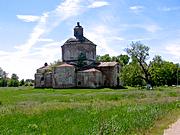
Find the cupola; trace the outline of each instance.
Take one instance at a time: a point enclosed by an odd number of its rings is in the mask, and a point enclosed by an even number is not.
[[[77,21],[77,26],[75,26],[74,31],[74,35],[76,38],[77,39],[81,41],[84,39],[83,32],[83,27],[79,25],[81,24],[78,22]]]

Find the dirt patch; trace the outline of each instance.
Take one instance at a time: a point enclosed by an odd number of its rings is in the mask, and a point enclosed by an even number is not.
[[[175,122],[175,123],[170,126],[169,127],[168,129],[164,130],[164,135],[180,135],[180,118],[179,120]]]

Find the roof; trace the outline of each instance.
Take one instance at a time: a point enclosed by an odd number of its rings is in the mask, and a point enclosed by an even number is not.
[[[37,73],[40,73],[41,74],[45,72],[50,72],[51,70],[50,66],[45,66],[41,67],[37,69]]]
[[[91,44],[96,46],[93,42],[89,40],[85,37],[84,36],[84,41],[79,41],[78,39],[74,38],[69,38],[64,44],[64,45],[69,44],[73,44],[82,43]]]
[[[73,67],[75,66],[65,63],[63,64],[56,66],[58,67]]]
[[[78,39],[74,38],[70,38],[64,43],[76,42],[78,42]]]
[[[92,68],[90,69],[79,71],[80,72],[102,72],[94,68]]]
[[[112,67],[117,65],[119,63],[117,62],[100,62],[100,64],[96,67]]]
[[[45,66],[38,68],[39,69],[49,69],[51,67],[49,66]]]

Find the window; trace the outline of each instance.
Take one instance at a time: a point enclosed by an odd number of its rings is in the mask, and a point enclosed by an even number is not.
[[[120,68],[118,64],[117,69],[117,73],[121,72],[120,71]]]
[[[78,81],[78,85],[81,85],[81,83],[82,82]]]
[[[117,76],[117,86],[119,86],[120,80],[119,76],[118,78]]]
[[[44,77],[41,77],[41,81],[44,81]]]

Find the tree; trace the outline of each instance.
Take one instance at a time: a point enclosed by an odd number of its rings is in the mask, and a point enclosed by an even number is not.
[[[7,74],[0,66],[0,78],[7,78]]]
[[[101,61],[101,56],[99,55],[96,56],[96,61],[99,62]]]
[[[18,74],[13,73],[11,77],[11,79],[16,80],[18,80],[20,78],[16,75]]]
[[[113,62],[113,61],[117,62],[123,66],[129,63],[129,61],[130,57],[127,55],[122,55],[122,54],[118,56],[112,56],[112,57],[108,54],[106,54],[102,56],[98,55],[97,54],[96,60],[99,62]]]
[[[133,42],[129,45],[131,45],[131,48],[126,48],[125,50],[131,58],[137,61],[143,74],[140,77],[146,81],[146,84],[148,84],[152,85],[151,76],[148,69],[149,69],[149,67],[147,63],[146,62],[147,58],[148,60],[149,54],[149,49],[151,49],[147,46],[146,46],[140,42]]]
[[[162,66],[164,77],[165,85],[171,86],[176,84],[176,73],[177,69],[176,65],[172,62],[166,61],[165,60]]]
[[[8,82],[8,86],[11,87],[18,87],[19,85],[19,79],[18,81],[19,77],[17,76],[18,75],[13,73],[11,76],[11,78]]]
[[[2,68],[0,66],[0,77],[1,79],[3,75],[3,71],[4,72]]]
[[[100,61],[103,62],[110,62],[111,60],[111,58],[109,54],[104,54],[106,55],[100,56]]]
[[[25,86],[33,86],[34,84],[34,80],[32,79],[26,79],[25,82]]]
[[[50,63],[50,66],[53,67],[59,65],[61,65],[63,62],[62,61],[58,59],[59,60],[52,62],[54,63]],[[44,66],[46,64],[45,62]]]
[[[116,57],[117,61],[118,62],[123,66],[127,65],[129,63],[130,57],[127,55],[121,55],[123,54],[120,55]]]
[[[112,56],[111,59],[112,62],[117,62],[118,60],[116,56]]]
[[[3,78],[0,78],[0,87],[7,87],[7,81],[8,83],[7,79]]]
[[[78,57],[78,64],[77,62],[78,66],[78,67],[82,67],[88,64],[84,61],[88,58],[86,58],[86,54],[82,53],[80,53],[80,55]]]
[[[25,84],[25,83],[24,79],[22,79],[19,84],[20,86],[24,86]]]
[[[164,82],[162,68],[163,61],[161,57],[162,56],[158,56],[158,55],[154,57],[152,62],[150,62],[150,66],[149,71],[151,75],[152,79],[153,86],[154,85],[159,86],[164,85]]]
[[[7,73],[4,71],[3,70],[0,66],[0,87],[7,87]]]
[[[149,73],[150,72],[152,79],[153,84],[157,86],[167,85],[171,86],[170,85],[176,84],[177,76],[176,77],[177,69],[177,65],[171,62],[166,61],[162,60],[161,56],[156,56],[152,59],[154,60],[150,63]]]
[[[176,85],[178,86],[180,83],[180,64],[178,63],[176,64],[177,68],[177,69],[176,73],[177,71],[176,80]]]
[[[124,86],[143,86],[144,84],[144,80],[141,78],[142,72],[140,69],[140,68],[139,64],[135,61],[133,61],[127,65],[125,65],[122,69],[120,76]]]

